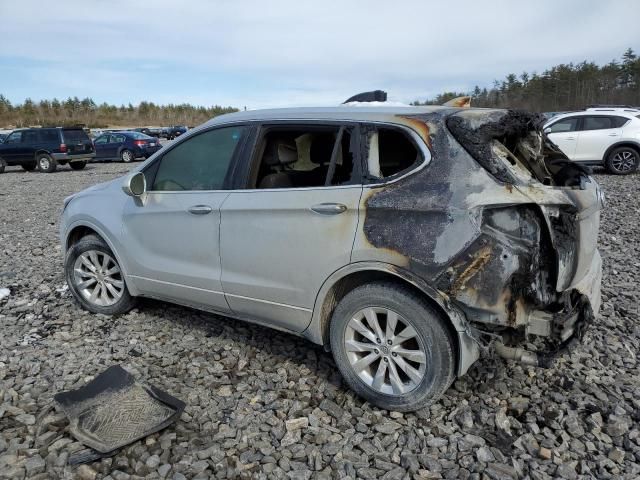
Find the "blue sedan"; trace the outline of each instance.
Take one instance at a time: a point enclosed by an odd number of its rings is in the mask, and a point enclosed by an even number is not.
[[[99,136],[94,140],[94,144],[96,153],[95,158],[96,161],[114,160],[120,160],[127,163],[139,158],[147,158],[160,149],[161,147],[159,140],[144,134],[133,131],[123,131],[119,132],[110,132]]]

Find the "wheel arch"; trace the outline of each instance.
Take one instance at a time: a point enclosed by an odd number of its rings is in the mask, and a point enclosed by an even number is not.
[[[76,243],[86,236],[92,234],[97,236],[105,242],[115,257],[124,275],[128,277],[128,267],[121,256],[117,247],[112,239],[98,226],[92,223],[85,221],[79,221],[71,225],[64,237],[63,244],[65,248],[63,254],[66,256],[67,251]],[[132,282],[128,280],[127,285],[131,294],[135,296],[137,294],[136,289]]]
[[[35,160],[33,161],[37,161],[37,159],[38,155],[43,154],[45,154],[51,156],[51,152],[49,150],[43,149],[37,149],[34,153],[33,159]]]
[[[618,148],[623,147],[632,147],[640,156],[640,144],[630,140],[624,140],[626,141],[621,141],[614,144],[608,147],[603,157],[603,162],[606,162],[608,158],[612,151]]]
[[[331,318],[336,306],[344,296],[355,288],[364,284],[376,281],[388,281],[410,289],[424,299],[447,320],[447,324],[455,340],[456,358],[456,370],[459,376],[464,374],[472,363],[479,357],[479,349],[477,344],[468,333],[469,329],[463,313],[447,302],[445,298],[425,282],[411,273],[394,265],[378,262],[358,262],[347,266],[335,272],[325,281],[316,297],[311,322],[303,334],[313,342],[323,345],[325,349],[329,351],[329,331]]]

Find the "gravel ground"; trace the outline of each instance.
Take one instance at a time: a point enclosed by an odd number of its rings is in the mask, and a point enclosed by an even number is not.
[[[217,316],[149,300],[129,314],[115,318],[86,314],[75,304],[64,285],[57,221],[64,196],[127,172],[124,164],[92,164],[77,173],[64,167],[54,174],[27,173],[11,167],[0,178],[0,287],[11,291],[0,303],[0,477],[13,478],[256,478],[380,478],[387,479],[638,478],[640,474],[640,383],[637,354],[640,338],[638,319],[640,248],[640,211],[637,207],[638,177],[596,176],[607,192],[608,206],[604,213],[600,239],[605,268],[603,309],[598,324],[589,331],[584,345],[560,359],[552,369],[540,370],[490,359],[481,360],[432,408],[411,415],[382,411],[362,402],[345,387],[329,354],[300,338]],[[111,365],[119,363],[133,373],[184,400],[188,406],[177,424],[126,447],[114,457],[77,468],[64,465],[70,453],[82,447],[67,434],[67,421],[52,405],[52,394],[80,386]]]

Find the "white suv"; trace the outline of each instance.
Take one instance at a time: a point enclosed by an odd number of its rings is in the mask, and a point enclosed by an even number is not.
[[[629,174],[637,170],[640,160],[640,116],[638,112],[627,109],[610,109],[592,109],[555,116],[544,125],[544,131],[550,140],[558,146],[569,159],[589,165],[604,166],[610,172],[616,174]]]

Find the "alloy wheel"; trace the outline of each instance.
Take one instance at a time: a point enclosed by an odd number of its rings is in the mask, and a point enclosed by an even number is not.
[[[616,171],[621,172],[628,172],[634,168],[637,162],[636,153],[630,150],[623,150],[616,153],[611,161],[611,165]]]
[[[127,163],[132,161],[133,160],[133,156],[131,152],[127,150],[126,149],[123,153],[122,151],[122,160]]]
[[[39,158],[38,163],[39,168],[44,171],[48,170],[50,167],[50,159],[45,156],[43,156]]]
[[[357,312],[348,323],[344,335],[344,345],[351,368],[366,385],[379,392],[390,395],[403,395],[417,388],[424,378],[426,371],[426,352],[422,340],[410,323],[396,312],[387,308],[368,307]]]
[[[89,250],[79,255],[74,264],[73,281],[78,292],[89,302],[98,306],[109,306],[118,302],[122,296],[125,288],[124,282],[120,268],[114,259],[108,254],[99,250]]]

